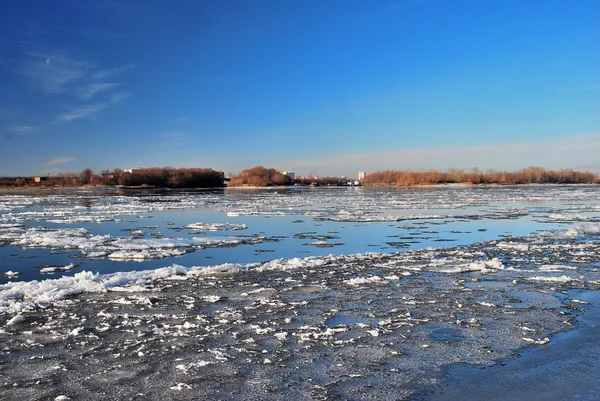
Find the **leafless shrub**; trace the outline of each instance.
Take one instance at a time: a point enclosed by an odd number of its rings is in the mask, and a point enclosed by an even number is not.
[[[557,170],[547,170],[541,167],[530,167],[513,172],[489,170],[484,173],[475,168],[468,172],[456,169],[450,169],[446,172],[434,171],[416,172],[409,170],[392,170],[378,171],[367,175],[362,181],[362,185],[379,186],[402,186],[425,185],[456,183],[487,184],[503,184],[507,185],[524,184],[587,184],[600,183],[598,174],[567,169]]]
[[[274,169],[261,166],[256,166],[252,168],[244,170],[238,175],[232,177],[229,186],[253,186],[260,187],[289,185],[293,183],[290,177],[281,173]]]

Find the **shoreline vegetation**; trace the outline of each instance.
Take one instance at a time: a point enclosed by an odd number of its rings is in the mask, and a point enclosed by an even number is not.
[[[155,187],[178,188],[208,188],[224,186],[224,173],[208,168],[188,168],[155,167],[131,170],[112,169],[112,171],[103,170],[100,174],[96,174],[89,168],[79,173],[61,173],[56,176],[22,177],[0,177],[0,188],[28,188],[61,187],[102,186],[127,187]]]
[[[456,169],[450,169],[446,172],[434,171],[416,172],[409,170],[398,171],[394,170],[379,171],[367,175],[362,181],[362,185],[373,186],[411,186],[445,184],[469,184],[478,185],[485,184],[508,185],[537,184],[600,184],[600,175],[590,172],[567,169],[557,170],[550,170],[539,167],[529,167],[512,172],[489,170],[484,172],[475,168],[468,172]]]
[[[376,187],[432,186],[453,184],[474,185],[587,184],[600,184],[600,175],[591,172],[567,169],[551,170],[540,167],[530,167],[511,172],[490,170],[484,172],[474,168],[467,172],[457,169],[442,171],[385,170],[367,174],[360,182],[344,177],[292,177],[275,169],[256,166],[227,178],[223,172],[207,168],[185,168],[157,167],[128,170],[115,169],[111,171],[103,170],[100,174],[96,174],[89,168],[79,173],[61,173],[56,176],[22,177],[0,177],[0,189],[26,189],[63,187],[108,186],[124,188],[139,188],[152,187],[175,188],[269,187],[276,187],[296,185],[307,186],[349,186],[358,185]]]

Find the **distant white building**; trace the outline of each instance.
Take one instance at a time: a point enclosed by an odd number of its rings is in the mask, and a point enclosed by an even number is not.
[[[358,172],[358,180],[361,181],[365,178],[366,174],[366,172],[364,172],[360,171],[362,172]]]
[[[282,171],[281,174],[289,176],[293,181],[295,178],[295,172],[291,171]]]

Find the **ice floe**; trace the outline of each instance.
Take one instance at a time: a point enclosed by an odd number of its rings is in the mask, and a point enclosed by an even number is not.
[[[380,285],[401,282],[400,277],[408,277],[417,272],[430,272],[454,275],[464,274],[497,275],[504,271],[508,281],[516,281],[514,277],[526,279],[531,282],[566,284],[583,280],[565,275],[555,276],[536,274],[569,271],[588,275],[590,285],[599,277],[597,270],[583,270],[560,262],[569,258],[557,242],[550,241],[546,247],[534,236],[523,238],[536,243],[535,248],[528,247],[528,252],[534,251],[533,255],[554,253],[556,262],[526,269],[513,268],[511,258],[518,260],[521,255],[510,253],[504,255],[508,261],[502,261],[499,257],[485,258],[485,252],[479,252],[480,246],[449,249],[410,251],[391,254],[368,253],[338,256],[275,259],[266,262],[242,264],[228,263],[219,265],[186,267],[175,265],[155,270],[135,271],[101,275],[85,271],[80,272],[71,277],[19,283],[12,282],[0,286],[0,312],[17,312],[33,308],[37,305],[60,300],[84,292],[102,292],[117,288],[121,290],[129,286],[138,286],[142,289],[160,279],[183,279],[214,274],[245,272],[265,273],[269,272],[308,271],[314,274],[321,272],[354,272],[354,276],[344,277],[342,282],[348,286]],[[138,243],[128,251],[116,251],[108,257],[136,258],[157,257],[151,253],[157,251],[156,245],[164,246],[160,252],[177,251],[181,243],[155,240],[152,247],[146,247],[147,243]],[[48,267],[48,271],[68,270],[76,266],[71,264],[66,266]],[[490,241],[488,251],[501,250],[496,241]],[[373,274],[374,269],[385,269],[386,274]],[[221,297],[207,297],[208,302],[217,302]]]
[[[399,222],[407,220],[435,220],[452,217],[453,216],[427,215],[416,215],[392,216],[364,215],[356,212],[352,214],[346,211],[338,216],[333,216],[315,217],[315,221],[347,222]]]
[[[503,269],[505,268],[502,262],[497,257],[490,260],[456,264],[454,261],[445,259],[434,261],[428,266],[429,269],[435,271],[442,273],[457,274],[455,273],[475,272],[486,273],[491,271]]]
[[[204,231],[231,231],[244,230],[248,227],[244,224],[219,223],[203,223],[199,222],[199,223],[188,224],[185,228]]]
[[[190,252],[208,247],[234,246],[244,244],[256,244],[261,242],[266,238],[257,236],[245,237],[205,237],[181,238],[143,238],[138,235],[130,237],[114,237],[110,235],[94,235],[84,228],[68,228],[54,229],[43,227],[9,227],[0,229],[0,242],[4,242],[13,246],[24,247],[75,250],[80,251],[84,257],[93,258],[107,257],[114,260],[135,260],[156,259],[180,256]]]
[[[457,190],[314,190],[309,197],[299,192],[250,194],[236,191],[202,195],[174,191],[160,196],[154,194],[95,196],[93,191],[48,197],[0,195],[0,243],[14,247],[52,249],[76,262],[60,260],[55,267],[80,266],[68,276],[0,285],[0,339],[3,343],[5,384],[2,390],[7,399],[49,398],[77,393],[79,398],[93,398],[101,384],[107,398],[204,398],[264,399],[279,393],[280,398],[337,398],[341,393],[382,400],[391,393],[408,400],[421,389],[439,386],[438,372],[450,363],[467,363],[485,366],[513,355],[522,345],[545,345],[554,333],[572,327],[585,301],[578,301],[570,291],[600,289],[598,225],[569,223],[595,221],[597,190],[582,188],[563,189],[547,187],[537,190],[522,188],[468,188]],[[339,232],[347,222],[395,223],[418,216],[401,229],[424,234],[424,224],[448,224],[529,216],[550,227],[547,232],[484,241],[474,232],[472,244],[390,253],[364,252],[353,254],[277,259],[252,263],[229,263],[184,267],[165,260],[164,268],[107,274],[86,271],[86,265],[101,264],[79,258],[167,258],[213,246],[232,246],[269,240],[261,235],[204,237],[190,231],[235,231],[235,226],[194,226],[193,220],[162,223],[159,211],[202,208],[238,216],[292,216],[298,222],[341,217]],[[310,243],[334,243],[336,235],[316,233],[295,237]],[[126,225],[123,236],[108,234],[93,222]],[[126,220],[148,218],[160,216],[147,224],[121,224]],[[589,220],[557,218],[550,215],[589,216]],[[151,238],[158,224],[165,238]],[[540,206],[540,202],[564,203],[559,207]],[[186,238],[168,238],[171,229]],[[21,270],[9,260],[10,268]]]
[[[378,276],[370,276],[368,277],[357,277],[349,279],[344,281],[344,284],[355,286],[367,284],[371,284],[384,282],[388,281]]]
[[[586,225],[581,225],[573,226],[569,227],[563,235],[569,237],[576,237],[596,235],[600,235],[600,224],[590,224]]]
[[[70,264],[63,266],[44,266],[40,267],[39,272],[43,274],[47,274],[54,273],[62,271],[68,271],[76,267],[75,263],[70,263]]]
[[[563,276],[537,276],[529,277],[526,279],[533,281],[547,282],[556,283],[568,283],[574,280],[574,279],[565,275],[561,275]]]
[[[73,276],[66,276],[55,279],[36,280],[25,282],[11,282],[0,286],[0,313],[29,310],[45,304],[56,302],[77,294],[105,292],[114,288],[135,285],[142,285],[150,283],[155,280],[185,273],[186,269],[180,266],[173,266],[154,270],[126,272],[104,275],[87,271],[78,272]]]
[[[551,340],[547,337],[546,337],[542,339],[538,339],[536,340],[531,338],[525,337],[521,339],[527,343],[533,345],[545,345],[549,343],[550,341]]]
[[[549,220],[562,221],[586,221],[590,218],[584,215],[567,215],[563,214],[553,213],[548,216]]]

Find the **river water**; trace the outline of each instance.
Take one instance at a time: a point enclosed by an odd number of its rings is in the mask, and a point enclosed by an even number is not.
[[[163,267],[172,262],[188,266],[206,266],[224,263],[249,263],[281,258],[351,254],[362,252],[388,252],[464,245],[509,236],[523,236],[542,230],[559,229],[577,221],[592,222],[600,218],[595,187],[517,187],[499,188],[370,189],[364,188],[191,191],[88,190],[8,194],[0,195],[0,240],[5,243],[0,249],[0,273],[10,270],[22,273],[13,279],[27,280],[69,275],[85,269],[105,273]],[[44,266],[66,266],[72,263],[77,266],[71,270],[40,274]]]
[[[522,372],[545,372],[545,381],[566,370],[546,367],[561,343],[573,348],[594,342],[586,334],[566,336],[592,324],[582,312],[596,310],[600,255],[600,189],[595,186],[550,186],[482,187],[444,186],[429,188],[295,188],[284,189],[158,190],[81,189],[0,193],[0,335],[3,345],[0,381],[6,398],[42,399],[64,395],[76,400],[127,396],[134,399],[290,399],[401,399],[445,396],[460,400],[486,386],[480,368],[497,378],[498,391],[489,391],[491,399],[506,399],[500,388],[513,381],[523,385],[514,399],[528,394]],[[593,369],[581,370],[583,393],[548,389],[546,399],[561,399],[594,393],[589,381],[597,364],[590,362]],[[533,348],[542,356],[523,357]],[[81,364],[82,355],[94,363]]]

